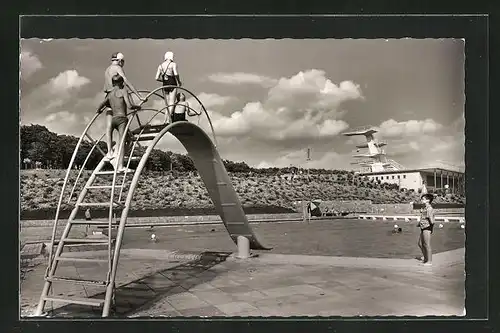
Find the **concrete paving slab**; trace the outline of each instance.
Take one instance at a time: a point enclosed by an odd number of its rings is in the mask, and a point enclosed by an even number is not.
[[[223,291],[219,289],[212,289],[214,290],[204,291],[191,291],[194,295],[208,303],[214,305],[224,304],[229,303],[234,301],[230,294]]]
[[[282,255],[264,255],[244,261],[230,258],[215,259],[213,253],[208,256],[188,254],[196,260],[178,259],[189,258],[179,251],[174,259],[173,251],[149,250],[145,251],[128,249],[127,256],[120,258],[119,273],[122,279],[116,293],[117,308],[115,316],[317,316],[321,316],[454,315],[461,316],[464,312],[464,272],[463,249],[435,255],[436,265],[431,268],[420,267],[415,260],[407,259],[398,260],[366,258]],[[37,303],[43,283],[44,266],[40,265],[31,270],[21,285],[21,303],[23,315],[28,315]],[[100,317],[100,311],[65,306],[60,308],[59,316],[90,317]],[[81,275],[87,275],[99,270],[106,271],[106,267],[69,266],[67,273],[76,272]],[[91,291],[99,297],[104,297],[96,291]],[[79,253],[88,257],[93,253]],[[63,291],[76,293],[75,289]]]
[[[250,311],[255,312],[259,311],[259,309],[249,303],[245,302],[232,302],[228,303],[216,305],[217,308],[227,315],[236,315],[241,314],[241,313]]]
[[[211,305],[204,301],[195,295],[191,293],[185,291],[178,294],[167,296],[167,300],[177,311],[182,310],[198,308],[203,307]]]

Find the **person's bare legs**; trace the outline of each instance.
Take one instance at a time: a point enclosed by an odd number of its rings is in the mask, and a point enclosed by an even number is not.
[[[169,122],[168,108],[169,102],[169,94],[167,94],[163,89],[163,95],[165,103],[165,107],[166,105],[167,109],[165,109],[164,119],[163,123],[166,124],[168,122]]]
[[[425,252],[423,246],[423,233],[422,230],[419,236],[417,245],[421,251],[422,255],[420,258],[421,261],[425,262]]]
[[[168,107],[168,112],[165,116],[165,121],[164,123],[168,122],[170,119],[169,115],[171,116],[173,113],[175,101],[176,93],[177,89],[174,89],[168,93],[167,103]]]
[[[126,150],[127,150],[128,146],[127,138],[125,138],[125,144],[118,157],[117,164],[117,168],[120,170],[124,170],[127,168],[123,164],[124,155]],[[123,122],[118,127],[119,136],[117,142],[116,146],[117,148],[115,149],[119,150],[120,144],[122,139],[125,135],[125,128],[127,123]],[[127,170],[128,173],[132,170]]]
[[[432,258],[431,239],[431,231],[429,230],[423,230],[422,233],[422,244],[424,251],[425,255],[425,259],[424,263],[431,265],[432,263]]]
[[[112,120],[113,116],[111,115],[106,115],[106,134],[107,138],[106,139],[107,145],[107,149],[108,149],[106,157],[110,159],[113,158],[112,149],[112,134],[113,136]]]

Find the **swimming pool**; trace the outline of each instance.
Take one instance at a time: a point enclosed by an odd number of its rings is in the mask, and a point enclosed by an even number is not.
[[[377,221],[348,219],[314,220],[310,224],[301,222],[268,223],[252,224],[253,228],[263,243],[274,248],[268,253],[336,256],[357,257],[388,258],[414,258],[420,253],[416,243],[420,231],[416,226],[416,222],[397,222],[398,226],[402,228],[402,234],[392,234],[394,221]],[[152,230],[141,228],[130,228],[125,231],[123,243],[123,248],[138,248],[163,249],[185,251],[236,251],[236,246],[229,237],[223,225],[199,225],[193,226],[156,227]],[[433,254],[465,247],[465,230],[460,228],[459,223],[443,223],[443,228],[439,228],[437,222],[432,239]],[[157,242],[150,241],[152,232],[156,235]]]

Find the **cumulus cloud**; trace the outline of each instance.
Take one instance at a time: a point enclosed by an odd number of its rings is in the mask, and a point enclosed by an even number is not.
[[[217,135],[224,136],[250,136],[255,138],[282,141],[289,139],[326,138],[336,136],[348,127],[347,123],[340,119],[345,112],[338,108],[344,101],[362,99],[362,95],[358,85],[347,81],[336,85],[329,79],[325,77],[325,71],[313,70],[302,72],[288,78],[282,78],[273,85],[269,90],[266,98],[260,102],[249,102],[240,110],[234,112],[229,116],[225,116],[216,111],[210,112]]]
[[[251,84],[260,85],[264,87],[269,87],[274,85],[277,80],[266,76],[256,74],[240,72],[236,72],[234,73],[218,73],[212,74],[208,76],[208,80],[218,83],[225,84],[231,84],[235,85],[246,84]]]
[[[27,79],[32,75],[39,70],[43,68],[43,66],[40,60],[36,55],[31,52],[27,51],[22,51],[20,57],[21,78]]]
[[[278,167],[288,167],[291,165],[298,167],[321,169],[350,169],[350,157],[333,151],[317,153],[320,156],[306,163],[306,149],[301,150],[296,150],[277,156],[277,158],[273,160],[266,160],[262,161],[255,166],[259,168]]]
[[[399,137],[416,136],[426,134],[431,134],[436,132],[442,129],[444,126],[436,122],[432,119],[418,120],[411,120],[398,122],[393,119],[389,119],[389,120],[382,122],[379,127],[380,135],[387,138],[392,137]]]
[[[71,122],[75,122],[77,118],[77,116],[73,113],[71,113],[67,111],[60,111],[58,112],[52,113],[45,117],[45,121],[48,122],[55,122],[60,121]]]
[[[235,100],[233,97],[226,96],[222,96],[217,94],[203,92],[198,95],[197,96],[206,109],[223,106]],[[195,102],[194,98],[192,98],[188,100],[191,104],[200,104],[197,102]]]
[[[48,82],[48,87],[53,94],[65,93],[69,91],[75,89],[77,89],[91,82],[88,78],[79,75],[79,73],[75,70],[67,70],[67,71],[59,73],[60,74],[53,78]]]
[[[386,149],[388,155],[396,159],[402,164],[410,168],[431,167],[429,166],[449,168],[454,165],[459,166],[464,165],[464,120],[462,116],[448,125],[443,125],[431,119],[419,120],[411,120],[398,122],[392,119],[382,122],[379,128],[381,138],[387,139],[389,145]],[[447,161],[444,165],[442,161]]]
[[[79,73],[75,70],[69,70],[58,74],[56,77],[52,78],[47,82],[36,89],[27,96],[22,98],[21,103],[24,104],[24,108],[32,108],[34,112],[39,112],[45,109],[51,109],[62,106],[68,99],[82,87],[91,81],[87,78],[79,75]]]
[[[74,100],[81,88],[89,83],[89,79],[80,75],[76,70],[68,70],[59,74],[37,88],[26,96],[22,96],[20,103],[21,105],[21,123],[27,123],[32,122],[44,125],[46,122],[50,122],[66,114],[58,112],[69,112],[66,110],[75,110],[82,101]],[[97,106],[95,102],[97,98],[90,99],[95,105],[86,105],[94,111]],[[74,104],[69,105],[70,101]],[[66,130],[64,133],[68,133]]]
[[[75,112],[71,112],[66,110],[61,111],[53,112],[44,117],[40,124],[47,127],[51,131],[55,132],[59,134],[69,134],[73,135],[80,136],[83,129],[90,119],[81,114]]]
[[[313,69],[305,72],[301,71],[297,74],[289,78],[281,78],[276,85],[269,90],[268,97],[270,102],[279,103],[292,100],[295,103],[299,103],[299,105],[308,105],[325,108],[335,108],[341,103],[348,100],[361,99],[363,98],[360,87],[351,81],[343,81],[338,86],[325,76],[325,71]]]

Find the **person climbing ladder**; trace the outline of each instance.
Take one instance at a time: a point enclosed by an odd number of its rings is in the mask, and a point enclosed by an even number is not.
[[[124,79],[119,74],[115,74],[112,79],[113,88],[102,103],[97,107],[97,113],[103,112],[106,107],[112,109],[106,112],[107,126],[107,144],[108,152],[106,157],[111,160],[115,158],[118,151],[118,147],[113,154],[112,141],[113,132],[116,128],[119,133],[117,143],[121,142],[124,135],[126,135],[125,128],[128,121],[127,114],[127,109],[136,110],[140,109],[140,106],[134,105],[130,99],[130,96],[124,88]],[[123,158],[125,150],[127,150],[127,139],[125,145],[125,149],[122,149],[116,165],[119,171],[129,171],[123,165]]]

